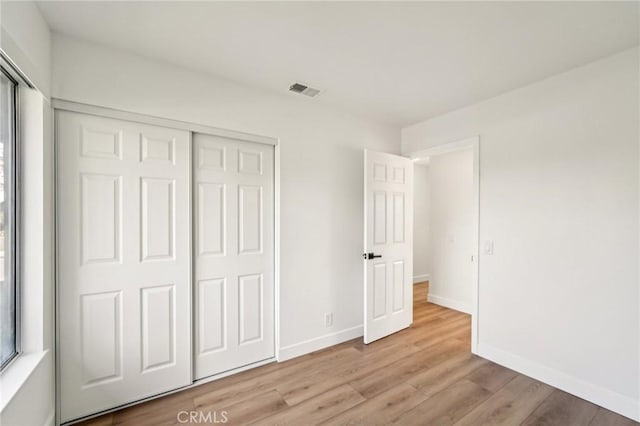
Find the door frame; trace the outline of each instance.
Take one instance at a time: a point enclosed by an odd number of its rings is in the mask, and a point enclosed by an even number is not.
[[[280,169],[281,159],[279,138],[272,137],[219,128],[201,124],[170,119],[132,112],[80,103],[56,98],[51,98],[53,114],[53,162],[54,184],[53,196],[54,234],[53,238],[54,252],[54,327],[55,357],[54,361],[55,371],[55,425],[60,424],[61,407],[59,357],[60,340],[59,325],[59,248],[58,175],[58,154],[57,111],[67,111],[176,129],[189,131],[190,154],[189,203],[193,205],[193,181],[191,170],[193,159],[192,141],[194,132],[273,146],[274,153],[274,270],[274,357],[195,381],[193,355],[191,359],[191,385],[148,397],[85,417],[84,420],[193,387],[275,361],[280,362],[280,222],[281,178]],[[194,241],[192,238],[189,255],[193,273],[194,251]],[[189,290],[193,308],[194,295],[193,288],[193,276],[191,272]],[[193,235],[193,210],[190,215],[190,235]],[[195,340],[191,335],[192,348]],[[192,335],[194,330],[192,317]]]
[[[479,227],[480,211],[480,136],[476,135],[470,137],[436,145],[430,148],[408,152],[406,155],[415,161],[435,155],[448,153],[471,148],[473,152],[473,214],[472,233],[474,237],[472,254],[474,265],[472,269],[472,292],[471,315],[472,320],[471,329],[471,352],[477,355],[478,351],[479,325],[478,317],[479,309],[479,274],[480,260],[479,256],[480,248],[480,231]]]

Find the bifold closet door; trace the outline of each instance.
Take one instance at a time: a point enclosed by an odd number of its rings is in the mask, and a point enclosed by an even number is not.
[[[202,378],[274,357],[274,147],[266,145],[200,134],[194,134],[195,260],[195,340],[195,378]]]
[[[63,422],[187,385],[191,383],[190,201],[190,132],[69,112],[57,112],[56,121],[58,152],[58,267],[59,357],[61,416]]]

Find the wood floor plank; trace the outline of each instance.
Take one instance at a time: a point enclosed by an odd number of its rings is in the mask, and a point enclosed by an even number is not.
[[[390,423],[405,412],[410,410],[425,400],[427,397],[408,384],[402,383],[346,411],[336,416],[332,417],[322,424],[327,425],[386,425]]]
[[[437,309],[426,309],[418,314],[414,314],[412,326],[415,327],[424,323],[431,321],[453,320],[459,318],[458,314],[454,311],[449,310],[441,307]]]
[[[386,348],[392,348],[402,344],[408,344],[412,345],[415,340],[419,339],[414,329],[411,327],[406,329],[405,329],[379,340],[373,342],[361,348],[362,353],[377,352]],[[441,319],[432,321],[430,328],[436,328],[446,325],[446,321]]]
[[[442,312],[437,311],[427,314],[429,315],[423,315],[419,317],[414,316],[413,321],[411,325],[407,331],[407,334],[414,334],[410,331],[417,329],[422,329],[423,333],[425,331],[423,326],[426,324],[430,324],[430,329],[439,325],[444,325],[448,323],[450,319],[448,318],[442,318]]]
[[[522,375],[519,375],[488,399],[477,407],[456,423],[456,426],[478,425],[480,424],[489,426],[502,425],[506,426],[519,425],[523,421],[553,392],[553,388],[547,385]]]
[[[491,392],[476,384],[467,380],[461,380],[430,397],[416,407],[395,419],[394,423],[404,426],[418,425],[439,426],[452,425],[480,403],[486,400],[491,396]]]
[[[334,366],[333,371],[327,371],[318,373],[304,379],[291,381],[284,383],[278,384],[277,388],[282,394],[288,404],[294,405],[321,392],[360,377],[365,376],[382,369],[415,352],[417,348],[410,346],[402,346],[396,350],[391,350],[394,348],[388,348],[379,352],[369,353],[365,354],[360,361],[341,366]],[[386,351],[387,355],[383,356]]]
[[[251,398],[234,404],[229,406],[222,407],[217,404],[198,408],[199,410],[220,413],[224,413],[227,420],[226,424],[231,425],[244,425],[283,411],[289,407],[282,397],[276,390],[272,390]]]
[[[198,396],[194,398],[194,403],[196,407],[207,405],[220,404],[231,404],[242,401],[251,397],[276,388],[276,385],[284,381],[299,380],[302,378],[315,373],[315,369],[321,369],[339,362],[348,362],[358,357],[360,353],[356,350],[352,348],[346,348],[340,351],[328,354],[321,360],[315,363],[305,364],[298,364],[292,369],[285,369],[277,370],[267,374],[258,376],[246,381],[227,386],[223,383],[216,389]]]
[[[562,391],[555,389],[522,424],[522,426],[533,426],[537,425],[542,426],[564,425],[581,426],[588,426],[596,415],[599,407],[589,402]]]
[[[383,348],[379,351],[366,353],[359,359],[353,362],[342,365],[333,365],[327,369],[319,369],[306,377],[297,377],[291,380],[280,383],[276,387],[290,406],[328,390],[361,377],[373,374],[378,371],[389,369],[387,367],[417,352],[418,347],[401,344],[396,346]]]
[[[407,382],[420,390],[424,393],[430,396],[435,394],[466,376],[478,368],[489,363],[484,359],[468,353],[464,352],[451,357],[435,366],[408,379]]]
[[[496,392],[517,376],[517,373],[514,371],[494,363],[489,363],[489,364],[482,366],[475,370],[467,376],[465,378],[479,385],[492,392]]]
[[[468,333],[468,324],[457,324],[459,325],[454,325],[445,329],[440,329],[435,332],[429,334],[425,334],[423,338],[414,340],[413,344],[421,349],[425,349],[431,346],[440,344],[445,340],[450,340],[457,339],[465,343],[471,344],[471,337]]]
[[[282,395],[288,406],[294,406],[300,403],[337,387],[344,383],[343,379],[332,376],[323,378],[317,376],[313,376],[301,381],[295,381],[277,385],[276,388]]]
[[[107,414],[102,416],[94,418],[95,419],[90,419],[82,423],[86,426],[111,426],[113,423],[113,414]]]
[[[265,425],[309,425],[321,423],[329,418],[363,402],[366,399],[350,386],[345,384],[294,406],[285,411],[265,418],[250,424]]]
[[[133,406],[117,412],[113,414],[113,425],[123,425],[152,426],[164,424],[175,424],[177,415],[181,411],[192,411],[194,407],[191,399],[179,398],[172,398],[168,396],[139,405]]]
[[[470,325],[469,319],[465,317],[460,317],[447,322],[439,327],[433,327],[422,333],[414,335],[416,338],[411,342],[418,346],[426,346],[433,344],[434,340],[437,341],[437,338],[459,331],[468,329]]]
[[[600,407],[597,413],[591,422],[589,426],[636,426],[640,424],[632,420],[610,411],[606,409]]]
[[[440,345],[435,345],[427,349],[415,353],[394,364],[392,368],[384,369],[363,377],[357,380],[348,382],[367,399],[400,383],[405,382],[423,371],[428,371],[430,367],[442,360],[457,354],[466,353],[460,342],[452,340],[442,342]]]

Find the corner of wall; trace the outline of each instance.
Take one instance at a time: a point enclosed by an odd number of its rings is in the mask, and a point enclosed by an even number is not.
[[[470,305],[465,302],[449,298],[436,295],[430,293],[427,298],[428,302],[429,302],[451,309],[470,315],[472,314],[472,310]]]
[[[322,349],[339,344],[340,343],[363,336],[363,325],[354,327],[314,338],[298,343],[280,348],[278,352],[278,362],[282,362],[291,359]]]
[[[500,350],[489,345],[478,343],[477,354],[482,357],[559,389],[629,418],[640,422],[640,402],[628,397],[584,381],[580,379],[511,353]]]
[[[413,283],[415,284],[424,282],[429,280],[430,278],[430,274],[427,273],[427,274],[414,275],[413,278]]]

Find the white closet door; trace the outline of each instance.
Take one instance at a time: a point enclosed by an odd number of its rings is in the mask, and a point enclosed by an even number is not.
[[[274,177],[274,148],[270,146],[195,133],[194,144],[195,255],[195,295],[196,323],[195,366],[196,378],[202,378],[273,357],[274,353]]]
[[[190,133],[183,131],[60,111],[57,116],[58,170],[59,359],[61,395],[61,418],[63,422],[183,386],[191,383],[190,235],[189,159]]]

